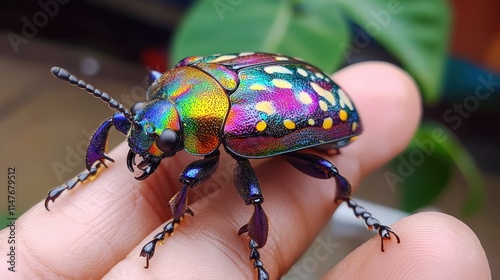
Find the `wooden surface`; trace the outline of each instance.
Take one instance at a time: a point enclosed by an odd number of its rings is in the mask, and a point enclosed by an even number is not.
[[[45,197],[48,190],[64,182],[84,170],[84,156],[89,137],[104,119],[111,117],[114,112],[105,104],[81,90],[53,77],[49,69],[56,65],[63,67],[119,100],[127,100],[126,106],[130,107],[140,94],[145,91],[142,81],[146,74],[145,70],[138,66],[125,64],[88,51],[33,39],[16,55],[5,41],[0,46],[0,82],[3,90],[0,96],[0,130],[3,136],[0,141],[1,169],[6,170],[7,166],[16,166],[18,176],[17,207],[19,211],[24,211]],[[82,74],[80,70],[80,62],[89,56],[100,62],[100,72],[95,76],[89,77]],[[110,148],[125,139],[117,133],[112,133]],[[1,34],[2,41],[6,38],[5,34]]]

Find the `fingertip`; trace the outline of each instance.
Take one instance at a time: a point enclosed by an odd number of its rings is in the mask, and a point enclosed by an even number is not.
[[[391,90],[383,94],[384,99],[399,100],[402,106],[416,107],[420,115],[422,105],[420,93],[417,85],[411,76],[404,70],[390,63],[378,61],[368,61],[351,65],[335,73],[333,76],[342,88],[350,89],[358,92],[362,92],[364,97],[368,96],[372,94],[379,94],[375,85],[386,88]],[[353,96],[353,98],[363,99],[363,97]]]
[[[404,218],[392,226],[393,230],[399,234],[402,243],[396,244],[395,240],[391,240],[384,253],[380,252],[380,242],[379,238],[373,238],[359,247],[350,254],[328,273],[326,279],[337,279],[341,278],[354,279],[382,279],[386,278],[399,279],[491,279],[491,274],[486,255],[476,235],[467,225],[452,216],[435,212],[424,212]]]
[[[336,73],[333,78],[352,98],[360,115],[364,131],[356,142],[355,157],[364,159],[360,162],[362,175],[369,173],[401,152],[407,146],[418,126],[421,116],[421,99],[417,85],[409,75],[399,67],[383,62],[365,62],[349,66]]]

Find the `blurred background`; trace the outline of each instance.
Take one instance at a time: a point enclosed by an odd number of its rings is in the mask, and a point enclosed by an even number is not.
[[[6,171],[9,166],[15,166],[17,175],[16,214],[20,215],[45,197],[48,190],[63,183],[83,170],[86,146],[89,138],[101,122],[113,114],[106,105],[71,86],[52,77],[49,70],[54,65],[65,67],[76,75],[108,93],[128,107],[144,98],[147,85],[147,70],[165,71],[185,56],[246,51],[267,51],[300,57],[329,73],[347,65],[368,60],[384,60],[400,66],[413,76],[420,88],[424,102],[424,113],[422,124],[409,148],[388,165],[365,179],[356,197],[389,207],[388,215],[433,209],[454,215],[470,226],[479,237],[487,253],[494,278],[500,278],[500,243],[496,240],[500,234],[499,212],[500,153],[499,114],[497,109],[500,104],[500,22],[497,18],[500,2],[492,0],[464,1],[423,0],[419,1],[392,0],[280,1],[207,0],[193,1],[42,0],[38,1],[10,1],[2,4],[0,12],[0,127],[0,166],[3,171],[2,186],[7,182]],[[333,232],[328,224],[322,236],[333,235],[339,246],[327,260],[319,260],[307,254],[284,279],[318,279],[325,269],[335,263],[372,234],[363,231],[358,234]],[[111,133],[110,149],[125,139],[118,133]],[[0,214],[4,222],[7,215],[7,199],[1,199]],[[381,219],[386,220],[384,215],[372,210]],[[7,197],[5,186],[0,197]],[[342,223],[332,226],[340,229]]]

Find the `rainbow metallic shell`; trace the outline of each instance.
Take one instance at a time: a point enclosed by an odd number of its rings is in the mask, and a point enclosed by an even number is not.
[[[352,101],[342,89],[320,70],[302,61],[285,56],[262,53],[242,53],[238,54],[186,58],[177,64],[178,68],[193,67],[202,70],[214,78],[225,89],[230,101],[226,119],[221,128],[220,137],[224,146],[233,153],[247,158],[261,158],[329,143],[337,147],[345,145],[362,131],[360,119]],[[199,140],[199,144],[204,144]]]
[[[230,105],[226,90],[211,76],[205,72],[193,67],[182,66],[172,69],[164,74],[150,87],[149,92],[152,93],[150,103],[156,99],[167,100],[173,105],[178,115],[185,150],[190,153],[197,155],[205,155],[210,153],[217,149],[222,141],[220,136]],[[167,128],[177,131],[177,126],[170,124],[165,120],[160,130]]]

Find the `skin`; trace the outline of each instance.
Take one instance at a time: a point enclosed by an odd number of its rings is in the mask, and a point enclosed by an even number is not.
[[[139,257],[140,250],[163,226],[171,217],[167,202],[179,188],[178,175],[185,166],[197,158],[182,152],[163,162],[158,170],[147,180],[140,182],[133,179],[125,164],[128,147],[124,142],[108,154],[117,162],[100,174],[99,179],[79,186],[63,195],[50,207],[52,211],[47,212],[41,201],[17,220],[17,270],[15,274],[4,269],[0,270],[0,279],[24,278],[133,279],[168,278],[175,279],[255,279],[255,272],[248,258],[248,239],[244,236],[238,236],[236,232],[250,217],[253,207],[244,205],[233,186],[231,168],[233,160],[223,153],[213,180],[190,192],[190,206],[196,217],[187,217],[164,244],[158,247],[148,269],[144,269],[145,259]],[[403,219],[391,226],[401,238],[401,243],[396,245],[395,238],[385,243],[385,253],[380,252],[380,240],[377,234],[354,251],[325,275],[325,279],[490,279],[491,275],[485,252],[473,231],[454,217],[438,213],[427,212],[413,215]],[[407,145],[419,123],[421,106],[418,90],[412,79],[398,67],[379,62],[355,64],[338,72],[332,77],[353,98],[366,129],[356,142],[342,149],[340,155],[326,156],[352,184],[354,192],[361,178],[396,156]],[[318,180],[300,173],[280,158],[252,161],[262,186],[265,199],[263,206],[270,219],[270,230],[268,242],[259,252],[271,279],[275,279],[287,272],[311,243],[338,206],[333,203],[335,180]],[[7,242],[1,242],[0,250],[5,257],[7,250]],[[0,240],[6,240],[8,231],[0,231]]]

